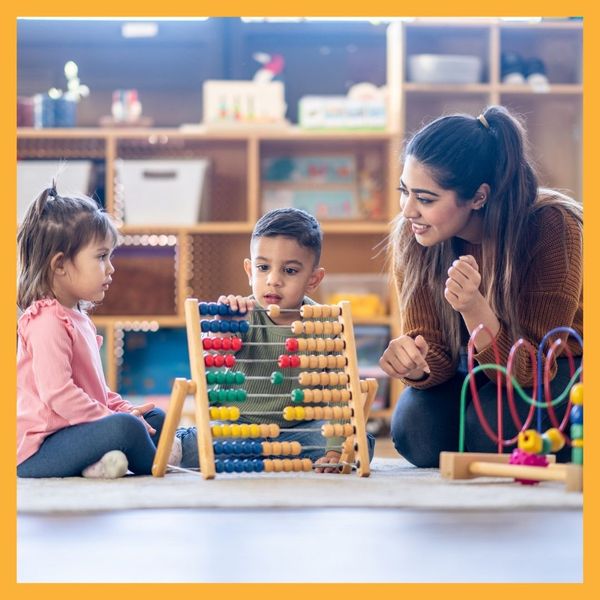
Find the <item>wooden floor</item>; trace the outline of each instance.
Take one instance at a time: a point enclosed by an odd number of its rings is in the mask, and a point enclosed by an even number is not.
[[[580,511],[519,511],[511,512],[423,511],[392,509],[218,510],[196,509],[151,509],[143,510],[52,516],[19,515],[18,519],[18,582],[370,582],[582,582],[582,519]],[[396,456],[390,442],[378,440],[377,456]],[[336,556],[347,556],[360,556],[360,563],[355,560],[338,560]]]

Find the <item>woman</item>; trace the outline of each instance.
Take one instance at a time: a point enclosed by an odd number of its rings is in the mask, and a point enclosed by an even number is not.
[[[460,389],[466,373],[465,348],[472,332],[482,323],[493,335],[500,351],[500,364],[506,365],[510,348],[521,336],[537,346],[547,332],[558,326],[570,326],[582,334],[582,209],[576,201],[556,191],[540,188],[534,169],[526,154],[526,133],[520,122],[503,107],[491,106],[481,116],[455,115],[438,118],[418,132],[407,144],[399,191],[401,209],[390,237],[390,250],[402,317],[402,335],[391,341],[379,364],[389,376],[402,379],[406,387],[397,403],[392,421],[392,437],[398,452],[418,467],[437,467],[440,450],[457,450],[458,440]],[[466,450],[493,452],[497,446],[485,435],[471,403],[466,414]],[[478,378],[482,408],[493,429],[496,425],[496,371],[490,371]],[[553,397],[562,391],[569,379],[568,360],[563,356],[553,361],[551,369]],[[518,351],[512,373],[522,386],[532,385],[533,374],[527,351]],[[485,331],[476,336],[474,359],[480,364],[495,363],[490,335]],[[517,434],[507,410],[504,420],[504,438]],[[572,336],[566,342],[580,364],[581,348]],[[530,405],[519,401],[518,408],[523,420]],[[545,413],[543,424],[550,425]]]

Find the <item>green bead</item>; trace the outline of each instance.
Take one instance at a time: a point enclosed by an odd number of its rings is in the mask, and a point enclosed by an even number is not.
[[[236,390],[226,390],[226,402],[235,402],[237,398]]]
[[[581,447],[573,447],[571,453],[571,459],[572,463],[580,465],[583,465],[583,448]]]
[[[296,404],[303,403],[304,399],[304,391],[301,389],[297,388],[292,390],[291,395],[291,401]]]
[[[547,437],[543,436],[542,437],[542,449],[541,454],[547,454],[551,453],[551,442]]]
[[[214,403],[218,403],[220,399],[219,396],[218,390],[210,390],[208,393],[209,403],[214,404]]]
[[[283,383],[284,379],[284,377],[282,373],[278,371],[274,371],[271,375],[271,383],[274,385],[279,385]]]
[[[235,378],[234,383],[239,385],[245,383],[245,378],[246,380],[245,374],[242,372],[236,372],[235,374]]]
[[[583,437],[583,425],[581,424],[573,424],[570,428],[570,437],[573,439],[582,439]]]
[[[222,371],[218,371],[217,374],[217,383],[220,384],[224,384],[226,381],[226,373]]]
[[[216,383],[217,383],[215,371],[211,370],[209,370],[206,374],[206,380],[208,384],[212,385]]]
[[[226,375],[226,379],[225,383],[229,385],[233,384],[235,381],[235,373],[231,372],[227,372]]]
[[[241,402],[245,402],[247,399],[247,391],[242,389],[238,389],[237,391],[236,389],[236,401]]]

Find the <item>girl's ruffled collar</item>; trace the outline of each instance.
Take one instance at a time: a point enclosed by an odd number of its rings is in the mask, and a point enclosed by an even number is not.
[[[74,330],[74,326],[70,314],[75,312],[64,307],[58,300],[51,298],[43,298],[32,303],[24,312],[19,321],[19,326],[20,328],[26,325],[33,319],[40,315],[43,311],[51,307],[59,319],[61,319],[67,326],[70,330]]]

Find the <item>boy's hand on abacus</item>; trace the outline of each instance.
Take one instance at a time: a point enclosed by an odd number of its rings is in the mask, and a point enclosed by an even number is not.
[[[448,271],[448,278],[445,283],[444,296],[454,310],[461,313],[466,312],[474,308],[483,297],[479,290],[481,280],[478,264],[472,255],[465,255],[454,261]]]
[[[385,373],[394,378],[401,378],[418,379],[422,378],[424,373],[429,374],[430,370],[426,358],[429,347],[425,339],[421,334],[413,338],[407,335],[403,335],[390,341],[387,348],[380,359],[379,364]]]
[[[140,418],[146,427],[147,430],[150,435],[155,435],[156,431],[144,418],[145,414],[155,408],[155,403],[146,403],[135,407],[130,410],[131,414]]]
[[[315,464],[325,465],[329,463],[338,465],[341,457],[341,455],[338,451],[328,451],[325,456],[318,459]],[[332,467],[328,468],[324,466],[321,468],[314,469],[316,473],[337,473],[341,470],[339,466]]]
[[[218,302],[221,303],[227,304],[232,310],[237,311],[244,315],[250,311],[255,305],[255,301],[250,297],[246,297],[239,295],[235,295],[231,294],[227,296],[223,295],[218,298]]]

